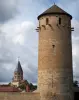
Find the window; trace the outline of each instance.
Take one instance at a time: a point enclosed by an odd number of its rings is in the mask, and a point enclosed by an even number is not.
[[[46,19],[46,25],[50,24],[49,23],[49,19],[47,17]]]
[[[51,45],[53,46],[54,49],[55,47],[55,45]]]
[[[59,18],[59,24],[61,24],[61,18]]]
[[[17,73],[14,74],[17,75]]]
[[[52,45],[53,49],[53,54],[56,55],[56,49],[55,45]]]
[[[20,75],[20,73],[17,74]]]

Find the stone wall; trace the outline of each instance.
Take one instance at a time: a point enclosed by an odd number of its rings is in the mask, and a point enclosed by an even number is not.
[[[39,93],[22,93],[12,92],[14,93],[10,92],[12,93],[8,92],[10,93],[6,92],[0,92],[0,100],[40,100],[40,98]]]
[[[72,49],[71,32],[71,18],[66,15],[47,15],[40,17],[39,22],[39,44],[38,61],[38,89],[40,92],[41,100],[52,100],[52,98],[58,100],[73,100],[73,94],[72,90],[73,80],[72,61]],[[58,23],[58,18],[60,17],[61,19],[61,24]],[[46,20],[48,17],[48,24],[46,24]]]

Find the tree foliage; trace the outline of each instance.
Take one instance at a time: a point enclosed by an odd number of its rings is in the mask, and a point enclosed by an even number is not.
[[[74,87],[78,87],[78,81],[76,79],[73,83]]]
[[[32,84],[33,83],[29,83],[26,79],[25,82],[19,85],[21,86],[17,87],[20,88],[22,90],[26,90],[26,85],[28,85],[30,89],[30,91],[33,91],[37,89],[37,86]]]
[[[32,84],[31,82],[29,85],[30,86],[30,90],[33,91],[37,89],[37,86]]]

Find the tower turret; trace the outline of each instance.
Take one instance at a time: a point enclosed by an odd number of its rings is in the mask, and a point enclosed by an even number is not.
[[[12,81],[11,84],[12,85],[17,86],[21,85],[20,84],[23,80],[23,72],[20,61],[18,59],[18,62],[16,68],[14,72],[14,76]]]
[[[39,26],[37,30],[39,31],[39,45],[38,62],[38,89],[40,93],[41,99],[42,100],[73,100],[73,78],[72,61],[72,49],[71,32],[71,22],[72,16],[60,8],[56,5],[53,5],[52,7],[48,9],[40,15],[38,17],[39,22]]]
[[[13,81],[14,81],[18,82],[23,80],[23,71],[19,60],[18,63],[14,72],[14,77]]]

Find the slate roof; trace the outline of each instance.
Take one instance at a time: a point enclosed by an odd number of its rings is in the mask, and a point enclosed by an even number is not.
[[[23,73],[23,71],[19,60],[18,63],[16,67],[15,72],[22,73]]]
[[[38,21],[40,17],[45,15],[52,14],[59,14],[68,15],[72,20],[72,16],[59,7],[58,6],[54,4],[53,6],[48,9],[40,15],[38,17]]]

